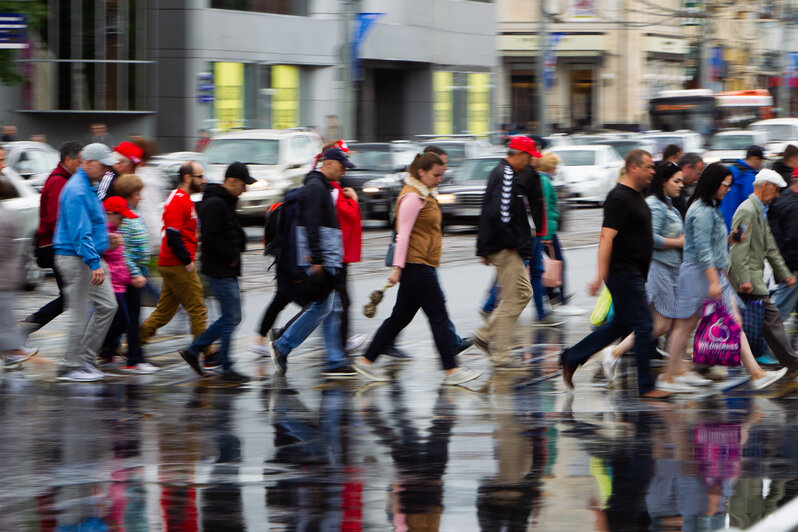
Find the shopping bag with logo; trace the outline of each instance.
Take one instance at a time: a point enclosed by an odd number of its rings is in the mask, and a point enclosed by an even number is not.
[[[753,300],[746,303],[742,313],[743,329],[755,357],[759,357],[763,355],[766,343],[763,333],[763,328],[765,313],[765,308],[763,302],[758,300]]]
[[[695,334],[693,360],[696,365],[740,366],[741,329],[727,310],[722,301],[715,301],[705,301],[702,308],[701,319]]]
[[[592,325],[598,327],[610,321],[614,316],[614,309],[611,294],[607,287],[605,286],[600,294],[595,306],[591,314],[590,321]]]
[[[561,260],[557,260],[553,258],[543,257],[543,263],[544,271],[542,275],[542,283],[545,288],[558,288],[562,286],[563,282],[563,264]],[[554,258],[553,248],[550,244],[546,244],[550,248],[549,256]]]

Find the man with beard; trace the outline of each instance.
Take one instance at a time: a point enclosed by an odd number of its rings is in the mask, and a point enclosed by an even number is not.
[[[170,194],[164,205],[163,222],[163,237],[158,260],[158,268],[163,281],[159,300],[154,312],[141,324],[139,337],[142,347],[154,335],[157,330],[171,321],[181,305],[189,315],[192,334],[195,340],[205,331],[207,316],[202,287],[196,271],[194,260],[197,247],[197,212],[189,195],[201,192],[205,183],[203,167],[196,162],[188,161],[182,165],[180,171],[181,177],[180,186]]]

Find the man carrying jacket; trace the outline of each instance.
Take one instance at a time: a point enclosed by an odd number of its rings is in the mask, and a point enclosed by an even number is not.
[[[768,211],[768,220],[775,241],[790,271],[798,274],[798,222],[798,174],[793,173],[790,182],[790,187],[782,191],[779,196],[772,202]],[[773,294],[773,302],[778,309],[783,320],[787,320],[798,304],[798,284],[791,287],[783,283],[778,286]]]
[[[54,256],[53,237],[56,225],[60,193],[72,175],[77,171],[81,163],[80,154],[83,147],[78,141],[68,141],[61,146],[60,153],[60,161],[48,178],[41,192],[39,216],[40,220],[36,235],[36,253],[38,265],[42,268],[52,268],[59,291],[59,296],[42,307],[37,311],[24,319],[25,324],[24,331],[29,334],[39,329],[54,319],[62,313],[64,308],[63,295],[63,278],[54,263]]]
[[[740,159],[730,166],[733,178],[731,187],[722,201],[720,205],[720,210],[723,215],[728,231],[732,231],[732,219],[737,209],[753,192],[753,183],[757,174],[762,167],[764,159],[763,149],[759,146],[753,145],[747,149],[745,160]]]
[[[798,377],[798,358],[792,349],[786,335],[780,313],[776,306],[770,301],[768,288],[764,280],[764,263],[766,259],[773,270],[775,280],[792,288],[796,283],[796,277],[785,264],[767,221],[769,206],[786,184],[776,170],[764,169],[756,175],[753,194],[740,205],[733,217],[732,226],[737,228],[744,224],[746,229],[740,240],[733,242],[730,248],[729,282],[745,302],[761,301],[765,309],[765,313],[762,332],[768,346],[780,364],[786,368],[790,378]]]
[[[107,146],[95,142],[85,147],[82,152],[82,165],[69,180],[62,190],[60,196],[58,214],[53,240],[55,256],[55,264],[63,278],[68,332],[67,345],[59,380],[88,382],[103,379],[105,375],[96,368],[96,357],[117,310],[117,302],[111,286],[109,269],[100,256],[109,248],[106,214],[97,196],[96,187],[108,168],[116,162]],[[89,304],[95,310],[86,325]]]
[[[232,383],[247,383],[250,379],[234,370],[230,354],[232,335],[242,316],[240,287],[237,279],[241,274],[241,254],[246,248],[246,235],[239,222],[236,212],[238,197],[246,191],[246,186],[256,182],[250,175],[247,166],[239,162],[233,162],[226,171],[224,183],[206,185],[200,212],[202,255],[201,268],[221,309],[221,316],[212,324],[186,349],[180,351],[180,355],[200,376],[204,375],[199,360],[200,354],[216,340],[222,340],[218,356],[222,371],[221,380]]]
[[[330,148],[321,155],[321,169],[310,172],[305,178],[299,202],[298,218],[296,222],[299,236],[297,240],[297,257],[301,265],[305,267],[308,277],[302,284],[308,283],[315,287],[313,295],[299,293],[293,294],[294,300],[306,305],[303,310],[271,345],[272,358],[278,373],[283,374],[287,371],[287,356],[297,347],[322,323],[326,348],[326,366],[322,374],[328,379],[355,376],[344,351],[340,324],[342,307],[339,293],[333,289],[342,273],[343,250],[342,237],[335,205],[337,191],[331,182],[339,182],[346,170],[355,167],[340,148]]]
[[[506,157],[490,172],[478,226],[477,245],[477,256],[481,257],[484,264],[496,266],[497,282],[501,290],[501,300],[498,306],[491,314],[485,326],[476,331],[472,339],[473,344],[490,356],[496,371],[526,371],[529,367],[511,358],[510,351],[514,327],[521,313],[532,297],[532,289],[524,262],[532,257],[534,244],[524,199],[525,193],[518,181],[517,174],[529,166],[532,158],[538,154],[533,140],[523,136],[516,136],[511,139]]]

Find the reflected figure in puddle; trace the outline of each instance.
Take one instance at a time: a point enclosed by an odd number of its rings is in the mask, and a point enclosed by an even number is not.
[[[380,407],[372,404],[361,408],[361,414],[366,424],[370,426],[380,442],[389,449],[396,469],[395,478],[389,488],[388,522],[398,531],[439,531],[443,503],[443,478],[448,462],[448,447],[452,430],[456,420],[455,401],[451,398],[452,390],[441,389],[434,406],[427,437],[423,437],[413,423],[416,416],[406,408],[403,389],[397,381],[392,386],[390,396],[391,407],[390,412],[383,412]],[[393,420],[390,424],[385,420]]]
[[[350,392],[336,387],[322,390],[319,412],[310,411],[301,400],[298,393],[285,385],[285,379],[277,376],[267,397],[267,407],[273,411],[274,439],[275,454],[272,463],[293,468],[295,472],[284,473],[289,478],[281,478],[265,491],[271,525],[280,524],[286,526],[285,530],[362,531],[362,501],[363,483],[359,470],[355,465],[349,440],[350,424]]]

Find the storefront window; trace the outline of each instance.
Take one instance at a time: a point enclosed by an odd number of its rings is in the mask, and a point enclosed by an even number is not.
[[[150,36],[147,24],[148,0],[73,0],[69,2],[49,0],[49,19],[40,33],[31,33],[31,45],[21,56],[21,69],[26,78],[23,88],[23,109],[28,110],[150,111],[154,108],[149,80],[153,78],[155,64],[146,57]]]
[[[266,13],[270,13],[288,15],[307,16],[308,12],[307,6],[308,0],[212,0],[211,5],[212,8],[244,11]]]

